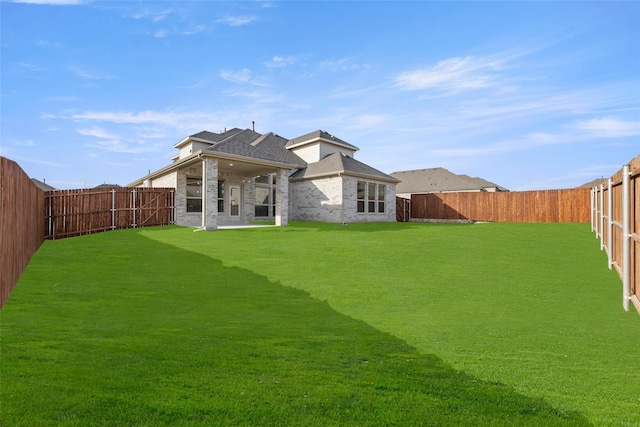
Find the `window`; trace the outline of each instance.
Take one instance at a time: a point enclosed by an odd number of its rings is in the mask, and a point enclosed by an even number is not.
[[[203,186],[202,178],[193,178],[187,177],[187,189],[186,193],[187,201],[187,212],[202,212],[203,208],[202,204]],[[224,212],[225,184],[223,180],[218,180],[218,212]]]
[[[191,178],[187,177],[187,186],[186,190],[187,204],[187,212],[202,212],[202,178]]]
[[[369,183],[368,186],[368,212],[371,213],[375,213],[376,211],[375,207],[376,203],[375,204],[376,196],[376,184],[374,183]]]
[[[385,211],[385,200],[386,186],[383,184],[378,184],[378,213],[384,213]]]
[[[365,211],[365,207],[366,187],[366,183],[364,182],[359,181],[358,183],[357,181],[357,212],[362,213],[366,212]]]
[[[225,186],[225,184],[224,180],[218,180],[218,213],[223,213],[224,211]]]
[[[386,196],[386,185],[382,184],[370,183],[359,181],[357,184],[357,213],[384,213],[386,206],[385,200]]]
[[[256,185],[255,188],[255,217],[264,217],[275,216],[275,175],[271,174],[257,177],[255,180]]]
[[[230,207],[229,214],[232,216],[240,216],[240,187],[235,186],[231,186],[229,189],[229,203]]]

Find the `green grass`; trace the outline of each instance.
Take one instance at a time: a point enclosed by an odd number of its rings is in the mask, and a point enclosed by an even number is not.
[[[177,226],[118,231],[43,243],[2,311],[0,425],[72,425],[358,425],[637,425],[640,418],[640,376],[636,365],[640,351],[640,317],[621,309],[621,286],[616,274],[606,269],[606,259],[587,224],[351,224],[294,223],[290,227],[197,232]]]

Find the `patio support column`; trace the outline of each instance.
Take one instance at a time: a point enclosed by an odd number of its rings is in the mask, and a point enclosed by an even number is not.
[[[288,208],[289,203],[288,196],[289,170],[285,169],[278,169],[276,176],[276,207],[275,226],[288,226]]]
[[[203,185],[202,218],[202,229],[207,230],[217,230],[217,215],[218,211],[217,207],[218,197],[218,163],[217,159],[206,157],[204,156],[202,166]]]

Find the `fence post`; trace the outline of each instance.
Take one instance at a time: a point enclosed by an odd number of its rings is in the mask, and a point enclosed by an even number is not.
[[[136,190],[134,187],[132,190],[132,204],[133,218],[133,222],[132,227],[135,228],[136,228]]]
[[[176,213],[175,210],[175,192],[173,189],[170,193],[171,197],[171,205],[170,218],[170,222],[171,224],[175,224]]]
[[[592,187],[590,191],[590,209],[591,227],[591,231],[594,232],[595,230],[595,210],[594,206],[595,192],[595,187]]]
[[[611,271],[613,263],[612,254],[612,248],[613,240],[612,236],[613,232],[613,222],[612,215],[613,205],[612,184],[612,180],[610,177],[608,180],[608,191],[607,196],[608,211],[607,220],[607,246],[606,244],[608,259],[608,266]]]
[[[600,203],[600,207],[599,228],[599,232],[601,244],[601,250],[604,250],[604,240],[603,236],[604,224],[604,184],[600,183],[600,191],[599,195]]]
[[[114,230],[115,228],[115,188],[112,188],[111,191],[112,197],[111,216],[111,230]]]
[[[624,310],[629,312],[629,302],[631,298],[630,291],[630,242],[631,238],[630,229],[630,169],[629,164],[623,166],[622,175],[622,190],[623,194],[622,207],[622,220],[623,224],[622,237],[623,241],[622,250],[622,257],[623,305]]]

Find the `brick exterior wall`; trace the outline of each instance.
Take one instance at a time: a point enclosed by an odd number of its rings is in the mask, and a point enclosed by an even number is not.
[[[290,219],[297,221],[312,221],[337,223],[374,222],[396,222],[395,195],[395,184],[391,183],[342,175],[312,180],[290,182],[291,206]],[[357,213],[357,181],[372,182],[385,185],[385,213]]]
[[[334,176],[336,177],[323,178],[314,180],[294,181],[289,184],[291,201],[291,206],[290,219],[297,221],[312,221],[342,223],[342,177]]]
[[[382,181],[345,176],[344,181],[345,218],[345,222],[349,223],[362,222],[396,222],[396,216],[395,191],[396,184]],[[375,183],[385,185],[385,213],[357,213],[357,182],[362,181],[368,183]]]

